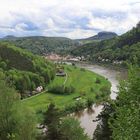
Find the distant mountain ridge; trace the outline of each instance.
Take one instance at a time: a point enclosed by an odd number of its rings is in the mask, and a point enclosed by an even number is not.
[[[69,49],[74,46],[77,45],[77,42],[71,39],[64,37],[53,37],[37,36],[33,36],[21,37],[17,37],[9,35],[0,40],[6,42],[11,43],[20,48],[26,49],[30,51],[35,54],[39,54],[40,55],[48,53],[53,52],[59,53],[68,49]]]
[[[12,39],[16,38],[16,37],[12,35],[8,35],[2,38],[0,39]]]
[[[91,42],[92,41],[99,41],[109,39],[117,36],[117,34],[112,32],[108,32],[104,31],[105,32],[100,32],[96,35],[85,39],[75,40],[69,38],[63,37],[55,37],[37,36],[33,36],[17,37],[12,35],[8,35],[0,39],[2,41],[6,42],[11,43],[16,46],[20,48],[26,49],[32,52],[32,53],[41,55],[51,53],[51,52],[56,53],[65,53],[65,51],[68,51],[79,46],[84,43],[87,43],[87,41]]]
[[[107,63],[120,64],[125,65],[125,62],[128,62],[133,63],[134,59],[135,58],[136,58],[139,65],[140,65],[140,21],[135,28],[134,26],[130,31],[129,31],[125,33],[120,36],[116,37],[106,40],[90,42],[85,43],[79,47],[75,48],[76,49],[71,50],[71,54],[77,56],[85,56],[86,59],[90,61],[100,63],[100,62]]]
[[[79,40],[104,40],[113,38],[118,36],[115,32],[111,32],[104,31],[100,32],[96,35],[88,38],[82,39]]]

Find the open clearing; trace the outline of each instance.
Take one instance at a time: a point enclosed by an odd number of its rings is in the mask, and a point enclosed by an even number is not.
[[[54,102],[58,108],[62,108],[74,102],[75,102],[75,98],[80,96],[82,97],[81,100],[86,100],[84,99],[90,98],[95,99],[95,95],[99,93],[101,88],[104,87],[108,87],[109,89],[111,85],[110,84],[108,80],[107,80],[103,77],[90,71],[72,66],[64,65],[65,72],[67,73],[67,80],[65,84],[65,86],[72,86],[75,88],[75,92],[70,94],[71,95],[59,95],[47,92],[43,92],[43,93],[37,96],[31,98],[22,102],[25,105],[32,108],[36,111],[42,110],[46,110],[47,107],[50,102]],[[62,77],[56,76],[56,78],[47,86],[54,85],[62,85],[64,82],[66,77]],[[96,78],[100,79],[101,82],[100,83],[96,83]]]

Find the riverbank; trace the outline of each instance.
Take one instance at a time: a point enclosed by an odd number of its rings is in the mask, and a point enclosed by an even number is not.
[[[65,86],[71,86],[75,88],[74,93],[69,94],[67,95],[55,94],[48,92],[43,92],[42,94],[38,94],[40,95],[27,99],[29,100],[22,101],[24,105],[32,108],[37,112],[41,112],[47,109],[48,105],[50,102],[54,102],[58,108],[62,109],[67,108],[67,109],[72,107],[73,106],[78,102],[80,105],[81,103],[85,104],[88,98],[92,99],[94,103],[95,102],[98,100],[106,100],[104,99],[108,97],[108,95],[104,95],[104,97],[102,92],[105,90],[109,91],[111,85],[110,85],[109,81],[104,78],[101,76],[83,68],[79,68],[75,66],[65,65],[64,64],[65,70],[65,71],[67,74],[67,79],[66,83],[65,81],[66,79],[66,77],[61,77],[57,76],[54,81],[53,81],[48,85],[48,89],[51,86],[60,86],[64,84],[64,82],[65,82]],[[95,99],[98,98],[99,98],[100,99]],[[98,97],[97,96],[98,93]]]
[[[91,65],[83,63],[81,64],[76,64],[77,67],[79,67],[79,68],[75,68],[80,70],[82,68],[89,72],[93,75],[100,75],[106,78],[102,78],[104,79],[108,79],[108,80],[111,84],[111,97],[112,99],[116,97],[117,87],[119,82],[117,77],[123,75],[125,75],[119,71],[113,70],[112,69],[96,65]],[[99,122],[93,122],[93,120],[95,120],[97,115],[102,111],[102,105],[96,106],[94,105],[92,109],[94,110],[90,110],[86,109],[80,112],[79,114],[75,113],[72,115],[75,117],[80,121],[81,125],[85,130],[85,134],[86,132],[90,138],[92,138],[94,130],[95,130],[98,123]],[[60,96],[49,93],[45,93],[40,96],[35,97],[37,98],[31,98],[33,99],[28,102],[25,102],[26,105],[34,108],[35,109],[42,109],[42,110],[47,108],[47,106],[52,99],[56,99],[53,101],[55,101],[58,107],[63,108],[63,106],[68,104],[71,100],[73,103],[73,100],[72,95],[69,99],[67,96]],[[63,84],[65,78],[62,78],[61,80],[57,77],[54,82],[62,83]],[[76,82],[73,84],[79,84],[80,81],[84,81],[76,77]],[[82,76],[79,76],[85,78],[86,76],[85,73],[80,71],[81,75]],[[82,84],[83,88],[85,86],[85,82],[83,86]],[[93,78],[92,77],[91,74],[89,77]],[[35,110],[38,111],[40,110]],[[84,75],[85,75],[84,77],[83,76]],[[95,74],[96,73],[98,74]]]
[[[111,91],[110,98],[114,100],[115,98],[116,100],[118,90],[119,82],[120,79],[125,79],[127,75],[127,72],[113,69],[110,69],[110,67],[104,67],[100,65],[93,65],[85,63],[77,63],[76,65],[79,67],[84,68],[91,71],[96,73],[102,76],[103,76],[109,80],[111,84]],[[93,105],[92,109],[95,111],[91,113],[89,113],[88,109],[85,109],[80,116],[75,114],[74,116],[80,120],[81,124],[82,127],[85,128],[85,134],[86,132],[91,139],[92,139],[93,135],[94,132],[98,123],[99,122],[94,122],[92,121],[96,119],[96,116],[98,116],[102,110],[102,105],[97,106]]]

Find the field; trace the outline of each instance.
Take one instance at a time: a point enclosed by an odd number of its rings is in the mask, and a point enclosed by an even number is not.
[[[42,110],[46,110],[47,107],[50,102],[54,102],[58,108],[63,108],[68,105],[73,104],[71,103],[76,102],[76,98],[80,97],[80,100],[84,101],[88,98],[92,98],[94,101],[96,94],[98,94],[99,93],[101,88],[105,87],[110,88],[110,84],[105,78],[87,70],[78,68],[74,66],[72,66],[64,65],[64,69],[67,74],[67,77],[63,77],[56,76],[56,77],[47,87],[54,85],[63,85],[65,80],[65,86],[73,86],[75,89],[74,93],[72,93],[68,95],[60,95],[47,92],[44,92],[38,95],[27,99],[22,101],[22,103],[26,106],[33,108],[36,111]],[[101,82],[100,83],[96,83],[97,79]],[[66,79],[67,78],[67,81]]]

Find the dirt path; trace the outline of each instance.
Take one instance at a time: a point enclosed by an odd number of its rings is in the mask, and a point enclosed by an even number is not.
[[[66,72],[66,77],[64,82],[63,85],[65,85],[67,81],[68,77],[68,74]]]
[[[29,99],[33,98],[40,95],[41,94],[42,94],[48,91],[49,90],[45,90],[37,94],[26,98],[21,100],[21,101],[25,101]]]

